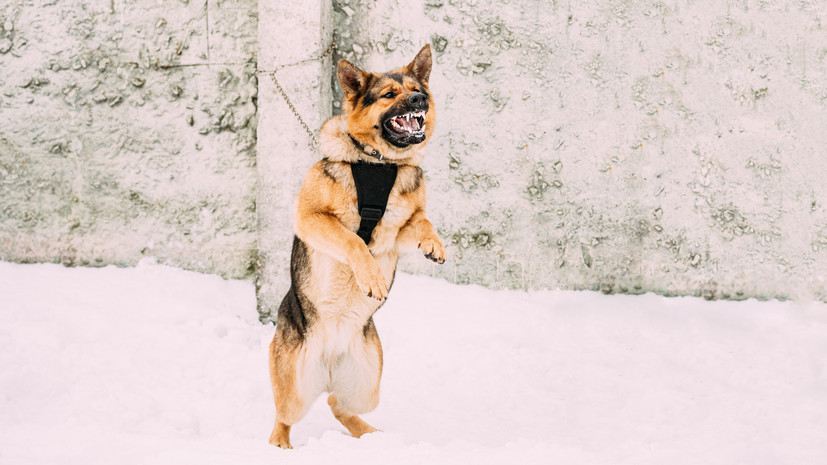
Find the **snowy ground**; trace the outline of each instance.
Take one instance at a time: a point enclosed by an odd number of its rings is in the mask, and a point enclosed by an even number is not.
[[[585,292],[517,292],[458,286],[425,277],[401,275],[376,321],[386,353],[381,404],[366,420],[385,431],[358,440],[348,437],[321,399],[293,432],[294,451],[281,451],[267,444],[274,414],[267,372],[266,351],[273,329],[257,324],[253,285],[145,263],[134,269],[68,269],[54,265],[17,265],[0,263],[0,464],[421,464],[557,463],[562,464],[827,464],[827,305],[768,302],[708,302],[694,298],[666,299],[655,296],[609,296]]]

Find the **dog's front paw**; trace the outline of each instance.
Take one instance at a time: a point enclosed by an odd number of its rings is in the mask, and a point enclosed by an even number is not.
[[[423,239],[419,244],[419,248],[427,258],[437,263],[442,264],[444,263],[447,257],[444,247],[439,238],[432,238]]]
[[[362,262],[354,266],[353,270],[357,285],[364,294],[374,299],[381,301],[387,299],[388,289],[386,281],[377,263],[371,258]]]

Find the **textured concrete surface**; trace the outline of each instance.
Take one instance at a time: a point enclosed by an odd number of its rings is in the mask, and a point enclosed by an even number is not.
[[[289,286],[289,263],[292,244],[295,199],[307,171],[320,157],[313,139],[318,135],[318,129],[331,113],[331,91],[327,74],[331,64],[331,53],[320,59],[332,40],[331,4],[329,0],[308,3],[279,0],[259,0],[259,40],[261,51],[259,68],[263,71],[277,71],[275,76],[284,93],[297,110],[295,115],[283,96],[277,89],[270,74],[264,72],[259,75],[260,95],[258,137],[257,190],[258,266],[256,281],[258,308],[262,321],[275,321],[276,311]],[[313,137],[301,125],[299,118],[307,125]]]
[[[426,0],[423,4],[391,0],[336,0],[333,7],[340,55],[376,71],[404,64],[426,41],[432,43],[436,59],[431,86],[438,100],[438,127],[424,166],[429,186],[429,215],[450,247],[451,260],[441,268],[416,259],[406,261],[404,269],[438,275],[459,283],[476,283],[494,287],[590,289],[624,293],[656,292],[668,295],[701,295],[707,298],[827,298],[827,189],[825,185],[827,134],[827,3],[818,1],[564,1]]]
[[[143,256],[153,256],[168,264],[235,278],[252,276],[255,259],[255,178],[257,13],[255,0],[168,1],[160,2],[109,0],[11,0],[0,5],[0,260],[61,262],[70,265],[133,264]]]
[[[334,57],[279,69],[277,79],[314,132],[335,107],[340,94],[332,65],[342,56],[375,71],[406,64],[424,43],[432,43],[435,59],[431,86],[438,100],[438,127],[424,166],[429,186],[429,215],[449,247],[450,261],[441,267],[412,256],[401,269],[494,287],[592,289],[608,292],[702,295],[707,298],[827,298],[827,189],[825,185],[827,134],[827,1],[562,1],[426,0],[422,3],[393,0],[235,1],[10,0],[0,5],[0,260],[129,265],[147,255],[176,266],[234,277],[251,277],[256,266],[260,310],[264,320],[286,291],[294,198],[307,167],[320,156],[266,73],[256,76],[255,67],[265,70],[315,57],[334,35],[339,48]]]

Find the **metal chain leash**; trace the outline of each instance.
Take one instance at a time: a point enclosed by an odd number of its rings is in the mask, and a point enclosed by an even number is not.
[[[277,71],[285,68],[297,66],[307,63],[322,60],[332,53],[336,46],[335,38],[326,49],[322,53],[317,56],[305,59],[297,62],[286,64],[276,65],[272,71],[260,70],[256,70],[257,74],[269,74],[275,86],[277,91],[281,96],[297,120],[307,133],[310,139],[309,145],[314,151],[318,146],[318,140],[316,135],[301,116],[284,89],[279,82],[276,76]]]

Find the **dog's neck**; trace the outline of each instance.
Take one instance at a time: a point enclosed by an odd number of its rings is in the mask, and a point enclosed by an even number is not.
[[[402,165],[419,166],[426,153],[424,143],[400,150],[387,143],[381,142],[376,147],[353,138],[349,132],[346,120],[343,115],[338,115],[327,120],[322,126],[319,137],[321,154],[326,160],[353,163],[363,160],[373,163],[388,163]]]

